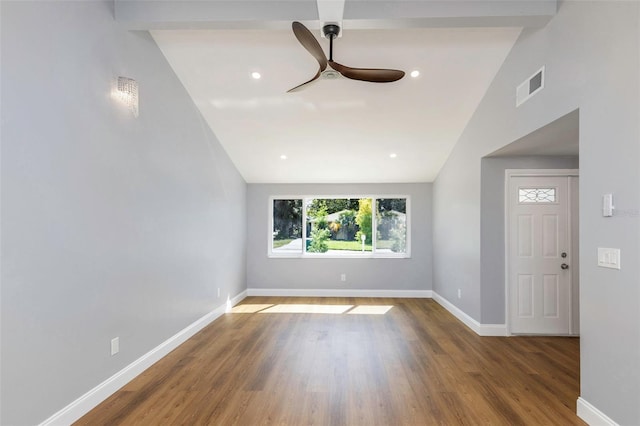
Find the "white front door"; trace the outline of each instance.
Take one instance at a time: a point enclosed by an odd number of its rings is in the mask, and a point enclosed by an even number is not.
[[[510,176],[508,188],[508,209],[509,213],[508,236],[508,268],[509,324],[510,332],[514,334],[540,334],[563,335],[571,333],[572,265],[572,257],[570,203],[571,191],[570,176]]]

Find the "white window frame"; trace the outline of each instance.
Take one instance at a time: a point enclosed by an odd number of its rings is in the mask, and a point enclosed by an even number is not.
[[[267,253],[269,258],[314,258],[318,259],[337,258],[343,259],[348,258],[389,258],[406,259],[411,258],[411,199],[409,195],[386,194],[380,194],[372,195],[368,194],[350,195],[319,195],[274,195],[269,197],[269,205],[268,212],[269,216],[267,233],[268,233],[267,243],[268,247]],[[306,205],[308,199],[368,199],[373,199],[372,208],[377,213],[377,200],[382,199],[406,199],[406,253],[380,252],[376,252],[377,220],[377,214],[372,214],[372,229],[376,230],[372,236],[372,252],[353,252],[341,254],[335,253],[328,254],[324,253],[310,253],[306,252],[306,230],[307,216]],[[303,242],[302,253],[281,253],[273,251],[273,229],[274,225],[273,210],[274,200],[294,200],[301,199],[303,211],[302,216],[302,236]]]

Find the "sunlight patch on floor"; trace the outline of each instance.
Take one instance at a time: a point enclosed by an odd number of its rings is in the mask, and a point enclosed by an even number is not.
[[[311,304],[279,304],[263,310],[259,313],[309,313],[332,314],[343,314],[354,306],[352,305],[333,305]]]
[[[244,304],[242,305],[238,305],[234,307],[231,309],[231,313],[255,313],[268,308],[275,305],[271,304]]]
[[[301,313],[324,314],[346,314],[375,315],[384,315],[392,309],[394,305],[336,305],[314,304],[242,304],[234,307],[229,311],[232,313]]]
[[[384,315],[394,306],[390,305],[360,305],[346,313],[349,314],[354,314],[375,315]]]

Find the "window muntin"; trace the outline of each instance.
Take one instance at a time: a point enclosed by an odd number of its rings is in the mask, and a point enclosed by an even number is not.
[[[409,233],[408,196],[390,197],[312,197],[273,197],[271,204],[271,215],[272,231],[269,256],[281,257],[409,257]]]

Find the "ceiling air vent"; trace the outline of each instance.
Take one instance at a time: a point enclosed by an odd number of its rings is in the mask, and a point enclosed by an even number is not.
[[[516,92],[516,106],[518,107],[533,96],[544,88],[544,77],[545,67],[543,67],[522,83],[517,87]]]

